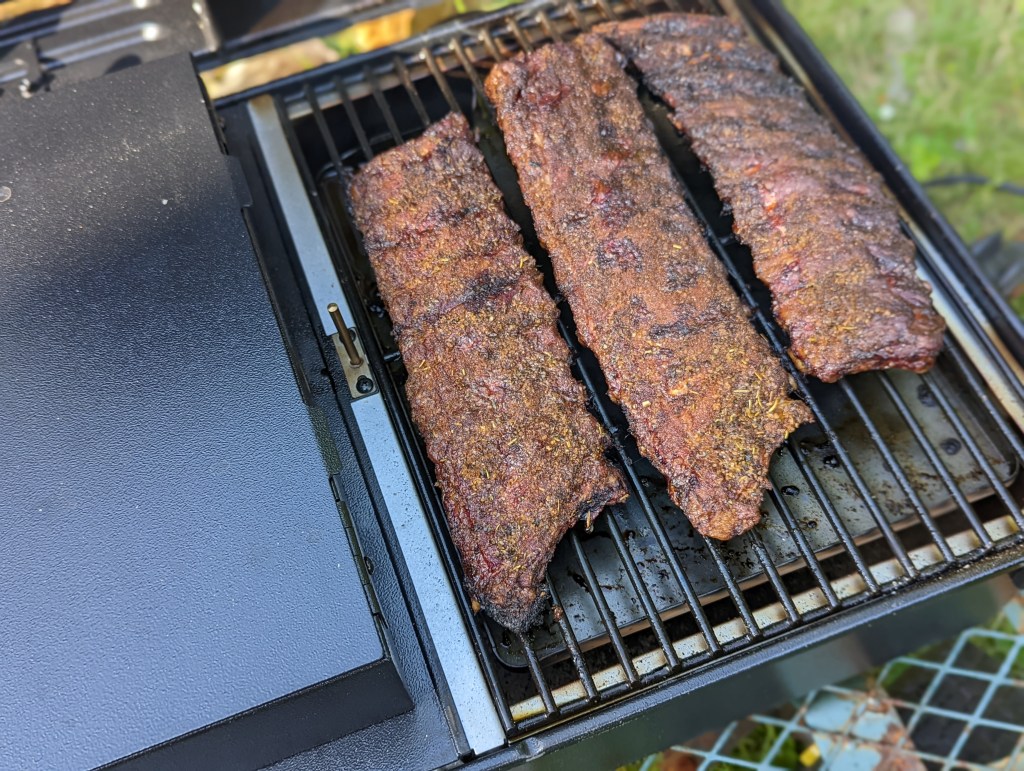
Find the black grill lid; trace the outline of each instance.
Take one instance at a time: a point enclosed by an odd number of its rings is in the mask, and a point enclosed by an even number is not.
[[[346,533],[240,212],[238,197],[188,57],[175,55],[69,89],[10,101],[0,111],[0,366],[4,388],[0,406],[0,726],[0,765],[16,768],[81,768],[101,765],[196,731],[144,760],[170,767],[256,767],[408,709],[409,701],[370,610],[358,549]]]

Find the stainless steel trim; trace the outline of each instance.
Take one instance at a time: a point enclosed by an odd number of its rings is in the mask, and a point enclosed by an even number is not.
[[[382,398],[377,395],[353,404],[353,411],[417,593],[429,632],[469,744],[478,754],[503,745],[504,733],[458,606],[424,511],[415,490],[413,481]]]
[[[442,561],[392,423],[379,393],[375,393],[352,403],[352,408],[426,621],[430,636],[470,747],[479,754],[503,745],[505,736]],[[325,331],[335,328],[327,309],[330,303],[335,302],[349,326],[354,326],[334,267],[270,96],[260,96],[249,102],[248,109],[269,174]]]
[[[327,309],[332,302],[337,304],[348,327],[355,327],[352,315],[342,292],[336,271],[283,130],[272,97],[265,95],[252,99],[247,105],[257,141],[263,153],[264,161],[311,293],[324,331],[328,333],[336,327]]]
[[[995,369],[988,354],[984,351],[976,337],[969,329],[944,293],[936,287],[936,282],[919,266],[919,271],[933,286],[932,298],[936,309],[945,319],[950,331],[960,343],[965,353],[1018,428],[1024,431],[1024,406],[1008,382]],[[912,221],[907,220],[911,229],[921,248],[927,253],[932,262],[941,272],[946,281],[956,288],[959,297],[968,307],[969,312],[978,322],[991,342],[999,351],[1003,359],[1020,380],[1024,382],[1024,371],[1016,361],[1015,357],[1005,348],[999,336],[953,270],[935,247]]]

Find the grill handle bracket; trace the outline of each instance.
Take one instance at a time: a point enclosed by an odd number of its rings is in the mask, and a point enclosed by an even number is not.
[[[354,328],[349,328],[342,323],[339,327],[339,331],[330,335],[334,348],[345,374],[351,398],[355,401],[372,395],[378,392],[377,384],[372,374],[366,354],[358,334]]]

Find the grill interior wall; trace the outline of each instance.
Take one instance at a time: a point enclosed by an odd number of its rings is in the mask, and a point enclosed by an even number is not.
[[[725,545],[701,538],[668,500],[660,476],[637,452],[620,411],[609,401],[595,358],[576,341],[570,312],[563,301],[561,329],[578,361],[574,371],[591,392],[594,411],[612,433],[615,458],[630,482],[631,501],[602,515],[590,534],[574,529],[561,544],[547,582],[555,607],[536,630],[518,640],[472,611],[464,591],[456,592],[507,734],[519,735],[817,619],[1016,542],[1022,522],[1017,472],[1024,445],[952,336],[932,374],[869,373],[828,385],[801,377],[784,354],[785,338],[772,319],[768,292],[753,276],[749,252],[736,241],[708,176],[665,119],[665,110],[644,92],[640,94],[713,247],[728,268],[735,289],[752,310],[752,321],[791,370],[800,393],[815,413],[816,423],[798,430],[779,450],[764,507],[765,525]],[[414,136],[452,109],[464,111],[479,131],[481,147],[551,291],[555,292],[550,266],[536,239],[480,84],[495,60],[571,35],[599,21],[664,10],[666,5],[610,2],[541,6],[464,30],[451,39],[431,41],[425,48],[389,50],[333,69],[329,77],[315,75],[296,92],[275,95],[286,132],[339,264],[355,294],[349,298],[371,357],[387,375],[381,391],[410,442],[411,461],[432,482],[431,468],[413,430],[404,398],[404,371],[360,241],[347,213],[342,179],[371,156]],[[436,488],[425,483],[420,491],[457,588],[462,586]]]

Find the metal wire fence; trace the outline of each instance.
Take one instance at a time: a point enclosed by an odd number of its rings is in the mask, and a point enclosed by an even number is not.
[[[828,686],[771,713],[752,715],[725,728],[645,759],[634,766],[641,771],[700,771],[826,769],[833,771],[865,771],[895,769],[902,771],[946,771],[965,769],[1024,769],[1024,604],[1016,600],[989,626],[966,630],[957,638],[891,661],[881,669],[839,685]]]

